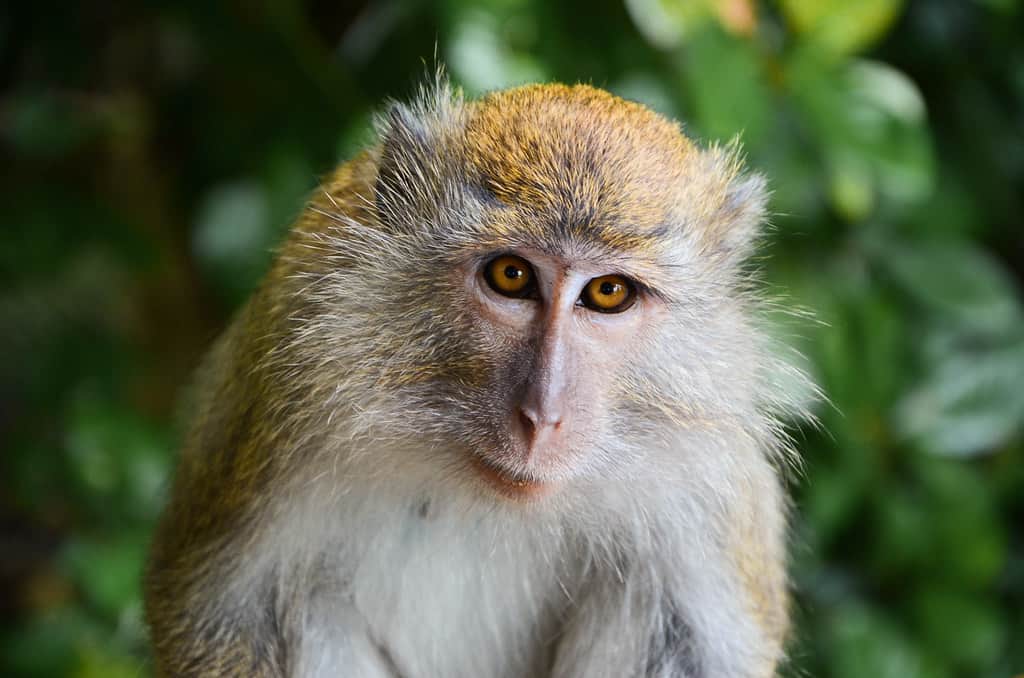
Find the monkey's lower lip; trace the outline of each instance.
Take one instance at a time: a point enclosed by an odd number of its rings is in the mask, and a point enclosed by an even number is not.
[[[549,492],[552,488],[552,484],[530,478],[513,475],[502,469],[480,458],[473,456],[474,465],[488,483],[502,494],[508,497],[516,499],[531,499],[538,498]]]

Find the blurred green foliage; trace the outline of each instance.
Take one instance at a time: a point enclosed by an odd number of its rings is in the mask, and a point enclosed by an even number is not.
[[[173,406],[198,357],[266,268],[271,251],[320,175],[368,140],[371,115],[386,97],[408,97],[437,56],[470,94],[531,80],[590,81],[683,120],[689,133],[707,141],[741,135],[751,164],[771,177],[774,218],[763,270],[781,307],[813,309],[814,319],[779,321],[832,403],[819,409],[820,427],[795,431],[806,462],[795,479],[794,582],[798,623],[790,675],[844,678],[1003,678],[1024,671],[1024,317],[1024,8],[1019,0],[596,0],[578,4],[543,0],[188,3],[9,3],[0,8],[0,177],[0,446],[0,675],[131,677],[148,674],[138,583],[144,550],[174,453]]]

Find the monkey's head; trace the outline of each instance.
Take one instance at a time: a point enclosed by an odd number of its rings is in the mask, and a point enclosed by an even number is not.
[[[281,377],[293,385],[291,399],[311,402],[320,421],[345,421],[338,434],[369,441],[394,440],[402,456],[369,458],[386,473],[389,465],[426,462],[441,477],[469,477],[509,497],[540,497],[574,486],[630,476],[652,448],[674,448],[683,464],[687,437],[713,435],[714,431],[740,427],[757,436],[772,425],[764,410],[764,350],[752,324],[743,266],[764,215],[765,189],[760,177],[743,173],[734,149],[696,147],[674,124],[642,106],[587,86],[537,85],[499,92],[468,103],[442,86],[412,106],[394,105],[380,122],[381,143],[337,172],[305,213],[283,253],[277,274],[291,282],[290,300],[281,305],[288,340],[273,352]]]

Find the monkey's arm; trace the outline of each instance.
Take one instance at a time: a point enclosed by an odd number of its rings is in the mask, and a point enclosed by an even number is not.
[[[781,488],[769,461],[758,455],[748,460],[741,478],[732,481],[728,502],[720,498],[686,519],[673,521],[681,531],[653,540],[660,545],[654,552],[636,554],[634,564],[607,568],[581,598],[564,629],[552,674],[553,678],[640,676],[647,678],[768,678],[775,675],[788,625],[787,592],[784,551],[785,517]]]
[[[151,609],[157,672],[161,678],[290,678],[304,676],[350,676],[360,678],[397,678],[402,675],[385,645],[374,638],[361,615],[347,602],[333,596],[311,599],[300,594],[273,593],[273,588],[283,585],[274,578],[275,584],[256,583],[230,611],[222,605],[212,605],[210,600],[190,600],[185,591],[160,596],[159,609]],[[226,575],[209,569],[209,584],[222,589]]]
[[[282,678],[286,675],[269,662],[260,649],[244,636],[245,631],[223,629],[211,632],[220,637],[215,641],[204,641],[196,636],[183,643],[165,642],[155,646],[157,667],[156,675],[161,678],[184,677],[195,678]],[[209,643],[200,647],[197,643]]]
[[[645,586],[644,582],[603,582],[582,601],[569,622],[559,643],[551,678],[566,678],[635,676],[645,678],[768,678],[774,675],[785,627],[784,590],[745,590],[749,583],[742,574],[731,580],[716,575],[691,578],[687,589],[676,593],[634,589]],[[745,593],[738,601],[732,597],[738,585]],[[782,573],[769,574],[763,575],[781,581]],[[773,619],[781,620],[776,628],[770,625]],[[774,565],[763,563],[770,570]]]
[[[220,592],[213,588],[216,580],[201,583],[203,588],[210,587],[208,596],[197,595],[195,588],[180,586],[168,579],[151,576],[146,584],[149,588],[148,615],[151,627],[157,676],[168,677],[284,678],[286,665],[285,647],[272,605],[253,604],[227,609],[215,602]],[[264,593],[253,591],[253,600],[264,599]]]
[[[159,676],[205,677],[210,676],[276,678],[285,676],[287,655],[280,614],[283,600],[273,579],[249,575],[248,565],[256,560],[251,549],[265,520],[260,510],[268,502],[255,500],[266,495],[264,485],[268,476],[260,427],[260,403],[246,404],[246,394],[257,391],[257,385],[236,360],[236,352],[245,354],[248,347],[238,337],[247,316],[244,310],[211,352],[198,374],[190,404],[193,410],[167,507],[155,533],[144,580],[145,610],[154,649],[156,671]]]
[[[672,607],[668,600],[656,600],[656,594],[640,580],[640,576],[628,576],[623,582],[611,577],[596,583],[579,603],[560,638],[551,678],[679,676],[697,677],[685,640],[686,630],[677,616],[665,613]]]

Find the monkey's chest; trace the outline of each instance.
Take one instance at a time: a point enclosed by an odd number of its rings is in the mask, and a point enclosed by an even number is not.
[[[378,536],[355,565],[350,585],[355,607],[366,622],[369,634],[393,672],[404,678],[504,676],[513,677],[538,675],[550,662],[553,640],[557,635],[559,618],[568,601],[559,583],[564,577],[560,558],[536,539],[511,529],[505,532],[491,524],[440,521],[433,523],[394,526],[394,532]]]

